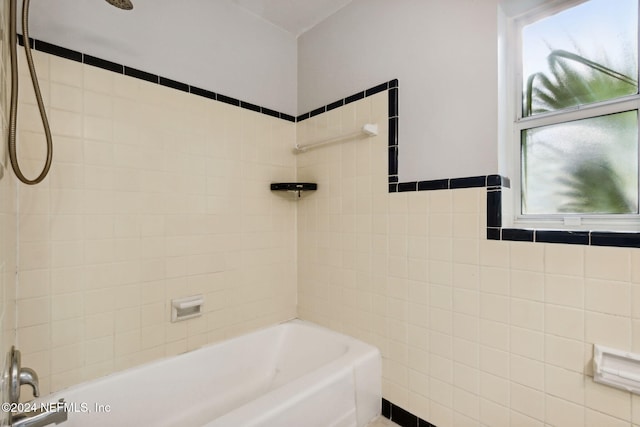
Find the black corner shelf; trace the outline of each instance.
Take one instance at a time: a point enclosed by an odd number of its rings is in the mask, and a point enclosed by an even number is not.
[[[301,193],[305,191],[313,191],[317,190],[317,183],[292,182],[287,182],[285,183],[272,183],[270,186],[271,191],[277,191],[292,192],[297,193],[297,197],[301,197]]]
[[[291,182],[287,183],[271,183],[271,191],[312,191],[317,190],[317,183],[304,183]]]

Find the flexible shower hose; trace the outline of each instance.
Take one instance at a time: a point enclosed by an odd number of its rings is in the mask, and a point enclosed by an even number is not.
[[[38,177],[32,180],[25,177],[20,168],[17,157],[16,137],[18,93],[18,77],[17,54],[16,4],[17,0],[10,0],[10,36],[11,82],[10,117],[9,130],[9,156],[12,167],[18,179],[22,182],[29,185],[34,185],[42,182],[48,173],[51,166],[53,150],[53,146],[51,133],[45,110],[32,56],[29,40],[28,21],[28,13],[30,0],[23,0],[22,11],[22,28],[23,32],[25,53],[38,107],[43,125],[46,140],[47,154],[44,167]]]

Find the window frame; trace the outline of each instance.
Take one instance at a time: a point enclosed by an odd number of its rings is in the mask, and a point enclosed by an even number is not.
[[[524,130],[629,111],[637,111],[640,128],[640,87],[638,93],[618,98],[585,105],[579,105],[568,109],[537,114],[523,117],[523,78],[522,61],[523,51],[521,34],[524,26],[584,3],[590,0],[560,0],[548,2],[532,10],[527,11],[509,20],[508,35],[507,90],[513,94],[509,98],[508,110],[512,118],[508,121],[510,138],[509,147],[512,168],[512,212],[508,216],[516,227],[548,229],[616,231],[620,230],[633,231],[640,231],[640,212],[635,214],[584,214],[578,213],[556,214],[522,214],[522,134]],[[640,62],[640,1],[638,11],[638,28],[636,36],[638,41],[638,62]],[[638,135],[638,190],[640,194],[640,129]],[[640,64],[635,78],[640,83]]]

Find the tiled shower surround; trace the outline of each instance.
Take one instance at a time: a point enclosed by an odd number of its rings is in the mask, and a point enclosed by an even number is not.
[[[242,332],[296,317],[295,202],[272,195],[268,190],[271,180],[291,181],[295,176],[295,158],[290,149],[295,141],[295,123],[37,51],[35,57],[55,142],[54,162],[49,176],[41,186],[19,186],[19,266],[17,308],[17,343],[23,354],[23,364],[39,372],[43,394],[157,358],[183,352]],[[22,163],[35,169],[41,167],[43,136],[24,64],[22,75],[20,117]],[[203,317],[182,322],[170,323],[170,299],[204,294]]]
[[[593,383],[590,368],[593,342],[640,353],[640,250],[624,248],[487,240],[487,191],[485,187],[389,193],[388,103],[387,90],[304,118],[296,123],[41,53],[36,54],[57,143],[53,172],[43,187],[19,187],[19,228],[18,341],[25,363],[40,372],[45,393],[163,356],[173,354],[296,315],[353,335],[379,347],[383,354],[383,395],[385,400],[439,427],[484,426],[640,426],[640,397]],[[380,125],[380,136],[318,148],[293,156],[292,146],[352,131],[369,122]],[[169,299],[199,293],[205,294],[205,316],[173,325],[169,321]],[[21,119],[26,158],[42,158],[31,146],[41,144],[35,106],[24,101]],[[269,183],[294,180],[316,182],[319,189],[294,202],[285,195],[269,192]]]

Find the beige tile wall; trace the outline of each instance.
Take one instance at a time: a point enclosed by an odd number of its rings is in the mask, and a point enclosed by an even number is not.
[[[386,94],[380,94],[299,123],[300,143],[334,133],[347,132],[368,121],[381,123],[381,137],[316,149],[298,156],[298,179],[318,182],[318,191],[298,203],[298,312],[301,317],[354,335],[380,347],[383,353],[383,397],[440,427],[501,426],[640,426],[640,397],[592,382],[591,364],[593,342],[640,353],[640,250],[630,249],[493,241],[485,240],[486,192],[484,188],[387,194]]]
[[[296,317],[295,202],[270,192],[268,183],[295,178],[295,158],[291,152],[295,139],[295,124],[39,52],[34,52],[54,137],[54,162],[50,175],[41,186],[19,188],[19,267],[17,305],[17,338],[25,364],[39,372],[43,393],[52,391],[157,358],[178,353],[264,325]],[[44,138],[28,81],[23,75],[20,109],[21,159],[33,174],[42,163]],[[205,315],[199,318],[177,323],[170,323],[170,299],[203,293]]]
[[[9,2],[3,2],[0,8],[0,148],[0,361],[3,371],[6,362],[5,358],[15,340],[15,282],[17,257],[16,192],[15,178],[12,173],[7,153],[7,144],[9,121],[10,77],[11,76],[9,54],[8,32]],[[0,425],[6,425],[6,412],[0,412]],[[0,398],[4,403],[7,399],[2,388],[0,392]]]

